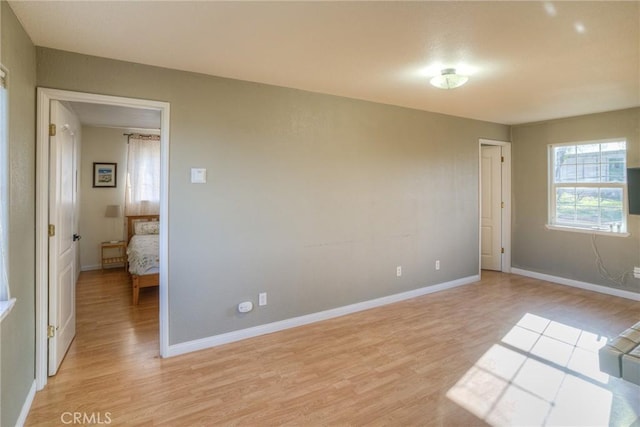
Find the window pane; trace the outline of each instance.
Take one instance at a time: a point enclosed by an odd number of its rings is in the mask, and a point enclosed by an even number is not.
[[[559,147],[555,147],[554,150],[555,156],[554,154],[555,163],[558,167],[564,164],[576,164],[576,158],[575,156],[576,152],[576,146],[561,146]]]
[[[626,152],[626,142],[624,141],[618,141],[614,142],[611,142],[599,144],[601,145],[601,151],[604,153],[615,151],[620,152]]]
[[[567,207],[557,208],[556,224],[571,225],[576,223],[576,211],[575,206],[565,206]]]
[[[580,188],[576,188],[576,219],[578,223],[585,226],[598,225],[600,216],[599,209],[599,192],[598,188]]]
[[[623,208],[623,191],[619,188],[601,188],[600,193],[601,219],[602,224],[613,224],[622,222]]]
[[[3,83],[0,87],[0,301],[7,301],[10,297],[8,270],[8,238],[9,234],[8,225],[8,164],[8,118],[7,89]]]
[[[602,170],[602,178],[601,182],[626,182],[626,169],[624,159],[612,158],[607,164],[603,164]]]
[[[563,146],[553,146],[551,150],[552,184],[554,189],[550,196],[555,198],[555,211],[553,220],[555,224],[589,228],[596,227],[604,230],[619,231],[626,228],[625,201],[623,197],[626,186],[626,141],[615,141],[611,142],[579,144]],[[608,187],[598,187],[599,183],[607,183]],[[585,184],[596,185],[590,188]]]
[[[563,165],[556,168],[556,173],[555,182],[559,183],[572,182],[576,182],[577,176],[576,165],[575,164],[571,165]]]
[[[577,187],[576,192],[577,204],[584,206],[598,206],[599,196],[599,188],[581,187]]]
[[[576,153],[576,161],[578,164],[591,163],[600,163],[600,144],[587,144],[577,146]]]
[[[576,225],[580,226],[589,227],[594,227],[599,225],[599,211],[597,207],[583,206],[576,206]]]
[[[600,188],[600,203],[604,206],[610,207],[613,205],[620,208],[622,207],[623,196],[623,192],[621,188]]]
[[[605,143],[587,144],[553,147],[554,165],[554,182],[558,183],[569,182],[626,182],[626,143],[622,141]],[[576,170],[571,169],[576,165]]]
[[[564,187],[562,188],[556,188],[556,210],[555,215],[557,223],[561,223],[570,224],[575,222],[575,204],[576,200],[574,187],[568,188]]]
[[[577,165],[578,170],[577,173],[577,182],[600,182],[600,165],[596,163],[581,163]]]
[[[623,213],[622,209],[617,209],[601,208],[601,221],[602,225],[606,225],[611,224],[613,225],[618,224],[622,224],[623,217]]]
[[[575,191],[575,187],[560,187],[556,189],[556,205],[575,205],[576,198]]]

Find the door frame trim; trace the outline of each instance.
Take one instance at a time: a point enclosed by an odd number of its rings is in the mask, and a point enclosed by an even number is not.
[[[479,138],[478,147],[478,274],[481,274],[481,224],[482,192],[481,188],[482,172],[481,168],[482,160],[482,145],[499,146],[502,148],[502,155],[505,161],[501,163],[502,180],[501,178],[501,198],[505,205],[501,213],[502,228],[501,245],[504,249],[504,253],[501,256],[501,271],[507,273],[511,273],[511,142]]]
[[[48,224],[49,190],[48,186],[49,168],[49,130],[50,100],[78,102],[156,110],[161,113],[161,145],[160,212],[160,236],[159,331],[160,357],[168,356],[169,339],[168,316],[168,243],[169,239],[168,230],[169,217],[168,202],[169,162],[170,104],[166,102],[95,94],[37,87],[36,149],[36,163],[36,290],[35,294],[36,312],[35,334],[36,338],[36,357],[35,376],[37,390],[44,388],[48,379],[48,341],[47,337],[48,313]]]

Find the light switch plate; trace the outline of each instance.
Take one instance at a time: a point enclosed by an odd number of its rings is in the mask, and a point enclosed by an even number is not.
[[[206,183],[206,169],[204,168],[191,168],[191,183]]]

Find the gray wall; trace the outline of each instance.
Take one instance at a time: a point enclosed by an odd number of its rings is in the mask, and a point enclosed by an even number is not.
[[[19,23],[6,1],[2,1],[1,60],[9,73],[9,160],[10,164],[9,221],[9,236],[10,284],[12,295],[17,298],[16,307],[1,324],[1,381],[0,424],[4,426],[14,426],[35,376],[35,301],[35,151],[35,109],[36,55],[35,48]]]
[[[38,47],[38,86],[166,101],[171,102],[171,126],[169,196],[169,314],[170,344],[178,343],[302,315],[477,274],[478,270],[478,137],[506,140],[509,134],[506,126],[302,91],[152,67]],[[256,300],[259,291],[268,291],[269,305],[242,316],[236,313],[236,306],[242,300]],[[189,184],[190,167],[208,168],[208,184]],[[403,278],[395,278],[396,265],[403,265]],[[441,259],[441,271],[433,271],[434,259]]]
[[[597,269],[591,242],[591,235],[546,229],[547,215],[547,145],[554,143],[585,141],[622,137],[627,138],[628,166],[640,166],[640,108],[624,110],[531,124],[520,125],[512,127],[513,157],[513,243],[512,263],[514,267],[597,284],[640,292],[640,281],[631,277],[622,287],[601,277]],[[626,238],[603,236],[596,237],[597,247],[607,268],[613,273],[632,271],[634,266],[640,265],[640,217],[629,216],[629,231],[632,235]]]

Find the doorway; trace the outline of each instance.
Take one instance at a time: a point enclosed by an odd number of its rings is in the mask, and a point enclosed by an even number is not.
[[[52,103],[56,101],[72,103],[85,103],[103,106],[132,108],[138,111],[152,110],[160,113],[160,142],[161,146],[160,167],[160,245],[159,256],[160,260],[159,309],[159,350],[161,358],[168,354],[168,280],[167,276],[168,244],[168,178],[169,122],[170,104],[163,102],[101,95],[44,88],[38,88],[37,101],[37,110],[36,219],[36,386],[39,391],[46,385],[48,377],[48,365],[49,287],[49,158],[50,154],[49,143],[49,128]]]
[[[510,142],[480,139],[479,146],[479,273],[484,269],[505,272],[511,272],[511,146]]]

